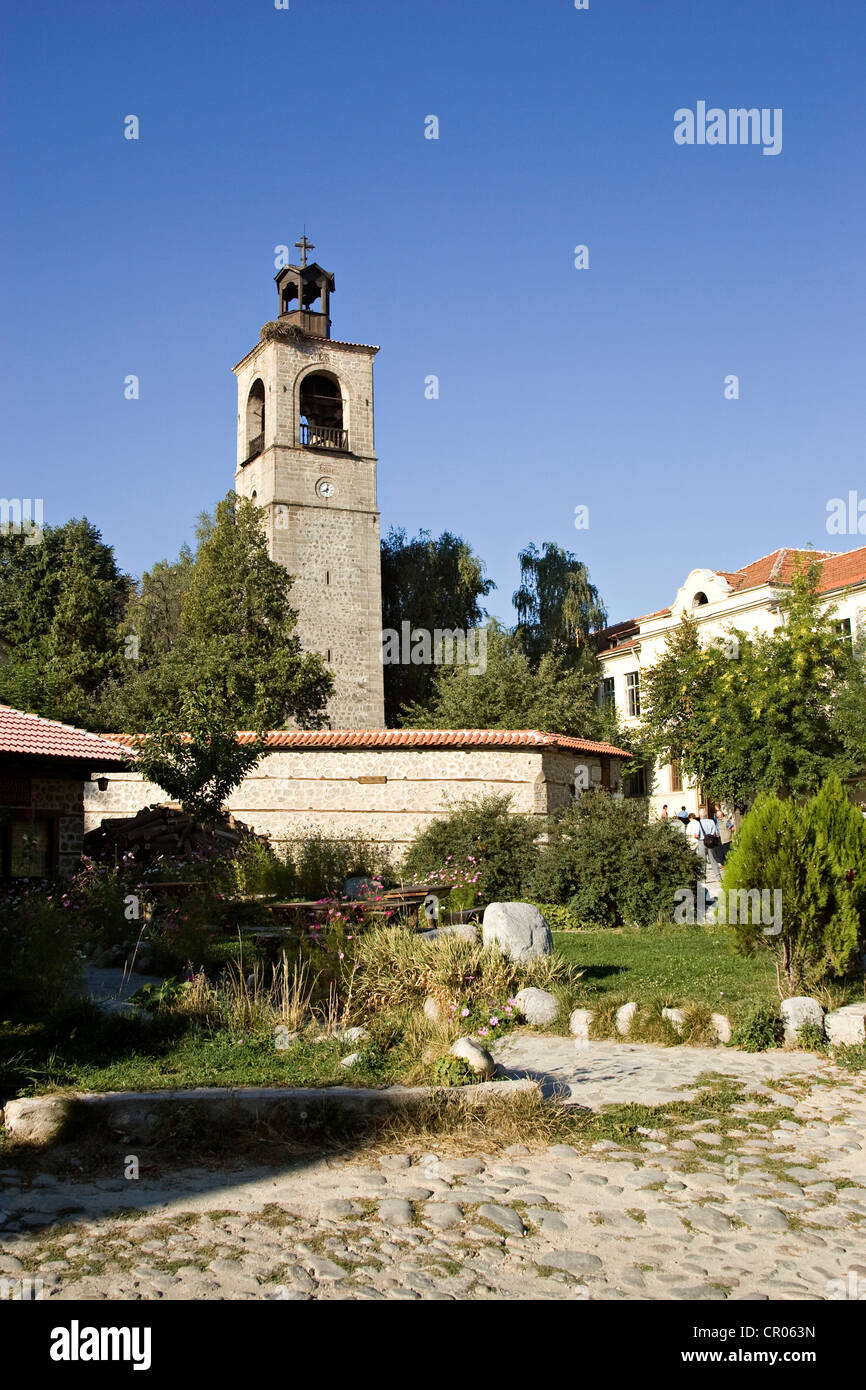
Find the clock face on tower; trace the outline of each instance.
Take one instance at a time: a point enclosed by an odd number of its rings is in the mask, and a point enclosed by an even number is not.
[[[329,478],[322,478],[317,482],[315,490],[318,496],[325,499],[331,498],[335,493],[335,485]]]

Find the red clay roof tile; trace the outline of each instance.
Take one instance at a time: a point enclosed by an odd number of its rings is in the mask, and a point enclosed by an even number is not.
[[[0,753],[24,755],[35,755],[79,760],[98,764],[124,762],[129,755],[118,748],[114,740],[0,704]]]
[[[308,748],[331,749],[358,748],[383,749],[392,748],[501,747],[549,748],[630,757],[628,752],[611,744],[534,730],[365,729],[361,730],[272,731],[267,734],[268,749],[291,749]],[[110,734],[105,737],[128,748],[133,746],[136,736],[129,734]],[[237,735],[240,742],[252,742],[255,736],[254,732],[242,731]]]

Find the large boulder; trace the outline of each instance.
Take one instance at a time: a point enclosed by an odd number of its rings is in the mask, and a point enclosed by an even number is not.
[[[35,1097],[9,1100],[2,1113],[7,1133],[19,1141],[36,1145],[48,1145],[61,1138],[68,1127],[74,1113],[74,1102],[71,1098],[59,1097]]]
[[[495,1071],[495,1063],[491,1054],[479,1043],[469,1037],[462,1037],[453,1044],[450,1050],[453,1056],[463,1058],[477,1075],[485,1079],[491,1078]]]
[[[825,1015],[824,1022],[827,1038],[833,1044],[854,1046],[866,1043],[866,1002],[857,1002],[829,1012]]]
[[[807,996],[798,996],[783,1000],[779,1008],[784,1027],[784,1040],[787,1045],[792,1046],[797,1044],[799,1031],[805,1024],[810,1024],[823,1031],[824,1023],[824,1012],[819,1002]]]
[[[484,912],[482,924],[482,941],[484,946],[495,946],[512,961],[525,962],[552,953],[553,941],[550,927],[541,912],[532,904],[520,902],[495,902],[488,905]]]
[[[555,1022],[559,1012],[559,1005],[554,995],[542,989],[532,987],[528,987],[519,991],[515,997],[515,1002],[520,1012],[526,1019],[528,1023],[534,1026],[545,1027]]]

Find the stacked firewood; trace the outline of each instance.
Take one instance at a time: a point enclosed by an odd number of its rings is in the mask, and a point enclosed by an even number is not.
[[[84,853],[101,861],[118,862],[130,853],[137,864],[144,866],[161,858],[180,859],[217,854],[231,858],[245,839],[254,838],[254,831],[225,812],[215,826],[205,826],[179,809],[163,805],[143,807],[134,817],[104,819],[99,827],[88,832],[84,837]]]

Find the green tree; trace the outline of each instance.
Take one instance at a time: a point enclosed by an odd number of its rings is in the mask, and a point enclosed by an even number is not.
[[[119,569],[112,548],[104,543],[97,528],[84,518],[56,527],[45,526],[40,542],[28,546],[21,535],[0,535],[0,638],[5,659],[0,666],[0,700],[40,715],[99,729],[99,689],[120,670],[123,658],[120,624],[132,583]]]
[[[466,631],[477,626],[486,615],[479,602],[496,586],[484,576],[484,566],[466,541],[446,531],[435,540],[426,530],[409,540],[404,529],[392,528],[381,541],[382,611],[383,629],[401,633],[403,622],[409,622],[410,629],[422,629],[432,634],[436,629]],[[409,665],[386,663],[384,670],[386,724],[391,728],[399,724],[403,705],[423,702],[430,696],[437,669],[429,664]]]
[[[830,790],[820,806],[762,794],[745,819],[726,863],[722,886],[726,900],[727,916],[739,952],[748,956],[762,950],[770,952],[775,960],[780,995],[792,995],[816,985],[825,974],[843,975],[855,961],[858,941],[858,919],[851,891],[837,865],[836,851],[832,850],[826,834],[834,816],[827,814],[835,794]],[[782,912],[775,911],[778,900]]]
[[[847,762],[855,774],[866,774],[866,633],[862,633],[857,641],[836,701],[835,714],[835,723]]]
[[[137,769],[147,781],[155,783],[173,800],[180,802],[182,809],[204,825],[212,825],[219,820],[226,798],[260,759],[266,745],[263,733],[243,742],[238,741],[234,709],[212,693],[195,690],[183,694],[177,713],[179,729],[168,731],[158,727],[137,739]]]
[[[144,579],[125,619],[139,636],[139,659],[126,662],[122,680],[111,684],[104,698],[105,716],[117,729],[181,732],[190,696],[212,703],[217,719],[224,714],[236,729],[282,728],[292,721],[305,728],[322,727],[333,680],[319,655],[303,652],[296,630],[296,614],[290,606],[291,575],[268,555],[259,508],[231,492],[217,505],[215,518],[201,517],[197,529],[199,542],[194,561],[186,550],[175,563],[160,562]]]
[[[140,583],[131,594],[122,624],[124,659],[121,671],[103,687],[100,699],[102,727],[114,730],[139,730],[147,727],[156,711],[177,704],[177,671],[171,660],[181,635],[183,601],[190,588],[194,566],[194,554],[186,543],[175,561],[161,560],[143,574]]]
[[[750,804],[761,792],[798,796],[810,794],[832,771],[850,772],[854,768],[836,712],[850,669],[850,659],[818,594],[818,568],[814,563],[797,569],[782,604],[783,624],[770,634],[753,636],[734,631],[700,649],[694,624],[687,620],[671,637],[661,662],[645,674],[646,733],[658,752],[669,758],[681,756],[684,771],[701,785],[705,794],[720,802]]]
[[[432,694],[426,704],[414,704],[404,710],[403,723],[406,727],[449,728],[531,729],[586,738],[606,738],[615,735],[615,716],[600,706],[597,699],[598,679],[593,663],[574,667],[560,653],[546,653],[535,667],[523,649],[520,638],[492,621],[486,628],[485,668],[460,665],[437,667]]]
[[[590,580],[587,566],[570,552],[551,542],[544,542],[541,551],[532,543],[519,553],[521,584],[512,597],[518,616],[517,633],[531,663],[536,667],[546,654],[556,654],[569,663],[578,663],[588,650],[590,634],[605,625],[607,616],[597,590]]]

